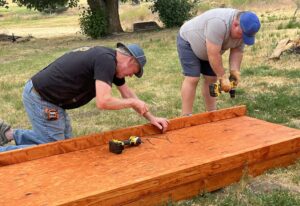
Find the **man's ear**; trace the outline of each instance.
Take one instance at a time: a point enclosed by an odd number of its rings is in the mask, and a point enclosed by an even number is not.
[[[124,63],[128,63],[130,60],[130,56],[128,56],[122,53],[117,51],[117,61]]]
[[[233,24],[236,28],[239,24],[239,21],[236,19],[234,19]]]

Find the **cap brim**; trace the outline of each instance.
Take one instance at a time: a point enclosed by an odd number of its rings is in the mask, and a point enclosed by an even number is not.
[[[243,34],[243,42],[247,45],[253,45],[255,42],[255,37],[253,36],[248,36],[245,34]]]
[[[117,48],[124,48],[130,52],[131,54],[130,50],[125,46],[127,45],[122,44],[124,43],[118,42],[116,45]]]
[[[141,78],[143,74],[143,69],[139,62],[136,58],[132,51],[125,45],[123,43],[119,42],[116,44],[117,49],[118,48],[124,48],[135,58],[138,63],[140,67],[140,68],[139,72],[135,74],[136,77]]]
[[[137,73],[135,73],[135,76],[139,78],[141,78],[143,74],[143,69],[140,65],[140,71]]]

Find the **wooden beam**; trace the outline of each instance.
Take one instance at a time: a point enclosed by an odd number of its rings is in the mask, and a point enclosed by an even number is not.
[[[150,124],[145,124],[143,125],[136,126],[95,134],[87,135],[79,137],[61,141],[45,144],[40,145],[25,149],[6,152],[0,153],[0,166],[3,166],[18,163],[61,154],[85,149],[106,144],[108,143],[108,141],[114,138],[122,140],[126,139],[133,135],[143,137],[143,136],[159,134],[162,133],[157,128]],[[182,117],[171,119],[169,125],[168,131],[170,131],[188,127],[227,119],[242,116],[246,114],[246,106],[238,106],[227,109],[224,109],[212,112],[201,113],[188,117]]]

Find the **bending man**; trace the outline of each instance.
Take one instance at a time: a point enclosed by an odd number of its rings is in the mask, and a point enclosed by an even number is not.
[[[146,58],[142,49],[136,44],[131,44],[127,46],[118,42],[116,50],[99,46],[90,48],[86,47],[75,50],[65,54],[32,77],[26,84],[23,93],[23,102],[27,113],[32,125],[32,130],[13,129],[6,123],[0,120],[0,144],[1,146],[15,139],[16,145],[0,147],[0,151],[4,151],[71,138],[72,134],[72,130],[69,117],[66,110],[77,108],[86,104],[96,96],[96,108],[108,110],[118,110],[126,108],[132,108],[138,113],[143,116],[154,125],[163,131],[167,129],[168,123],[167,119],[157,117],[151,114],[146,103],[139,99],[135,94],[127,85],[125,81],[125,77],[131,77],[134,75],[140,78],[143,74],[143,68],[146,63]],[[116,85],[122,97],[118,98],[112,96],[112,84]]]
[[[244,12],[228,8],[219,8],[210,10],[186,22],[180,29],[177,39],[177,48],[183,71],[184,79],[181,90],[182,102],[182,115],[191,115],[197,87],[201,72],[204,77],[204,84],[202,88],[202,94],[204,98],[207,111],[217,110],[216,97],[211,97],[209,93],[209,85],[220,80],[222,91],[229,92],[231,88],[229,80],[222,63],[222,55],[226,50],[230,50],[229,64],[230,66],[230,73],[239,83],[240,79],[240,67],[243,55],[243,51],[244,45],[253,45],[255,40],[255,35],[260,28],[260,23],[258,17],[252,12],[248,11]]]

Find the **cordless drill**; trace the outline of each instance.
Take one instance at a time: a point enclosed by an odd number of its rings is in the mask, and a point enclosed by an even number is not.
[[[141,144],[141,138],[137,136],[130,136],[128,140],[119,140],[113,139],[109,141],[109,151],[116,154],[121,154],[124,149],[125,146],[137,146]]]
[[[231,84],[231,90],[229,91],[230,95],[231,98],[235,98],[235,90],[237,86],[237,82],[236,78],[232,75],[230,75],[229,80]]]
[[[219,82],[214,83],[209,85],[209,90],[210,96],[214,97],[218,97],[221,93],[222,91],[221,86]],[[229,92],[231,98],[235,98],[235,88],[237,87],[236,80],[231,74],[229,78],[229,79],[231,87],[231,90]]]

